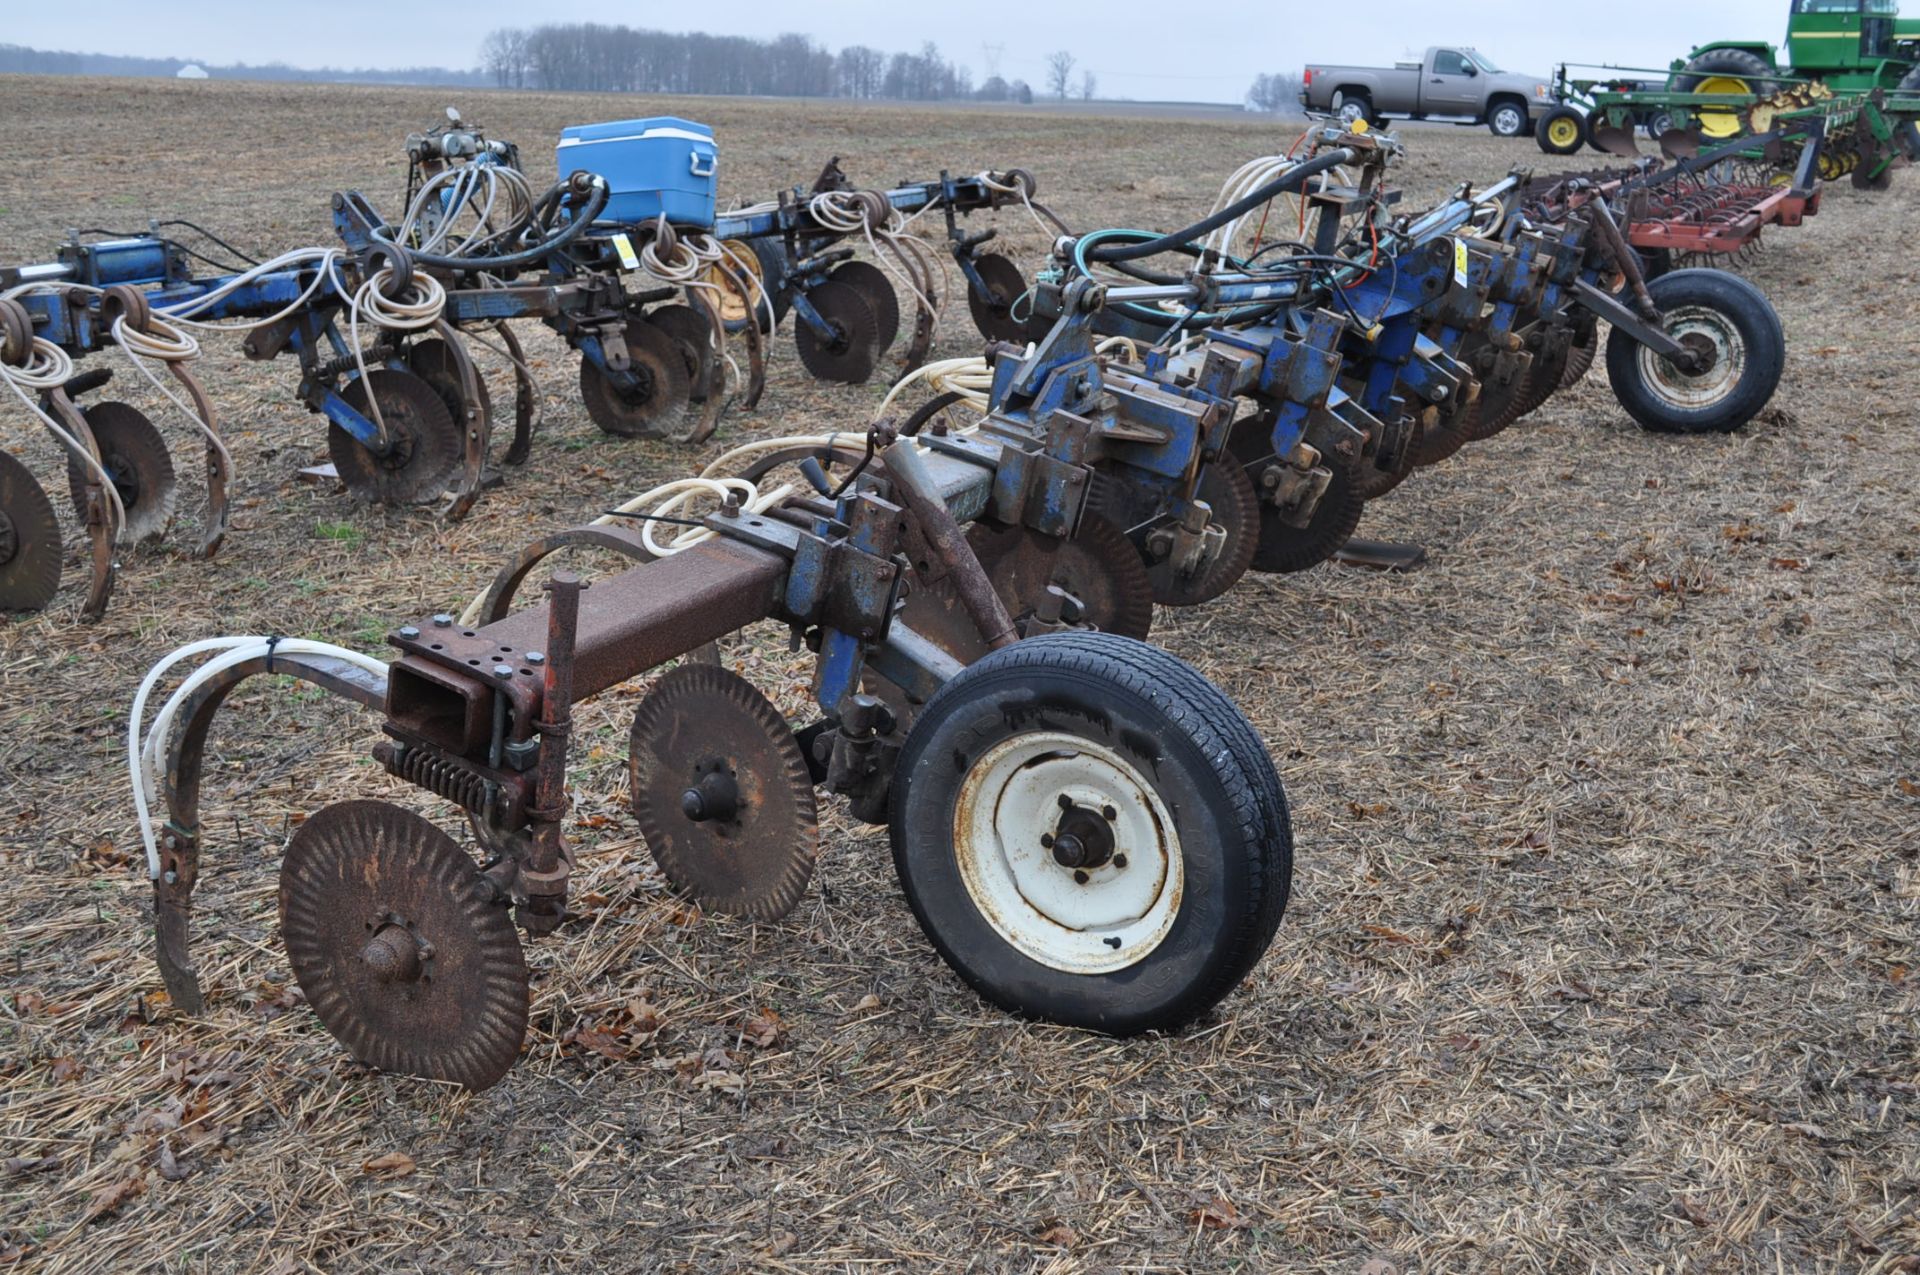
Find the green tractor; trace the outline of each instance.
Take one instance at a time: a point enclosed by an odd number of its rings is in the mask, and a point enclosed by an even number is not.
[[[1784,81],[1819,82],[1838,95],[1863,94],[1879,88],[1901,98],[1920,97],[1920,19],[1900,19],[1897,0],[1791,0],[1784,64],[1775,45],[1754,41],[1718,41],[1696,47],[1686,59],[1673,62],[1669,88],[1676,93],[1769,96],[1781,90]],[[1745,112],[1729,106],[1699,106],[1696,127],[1706,138],[1717,141],[1739,137],[1749,129]],[[1899,125],[1900,140],[1911,156],[1920,157],[1920,133],[1911,119]]]

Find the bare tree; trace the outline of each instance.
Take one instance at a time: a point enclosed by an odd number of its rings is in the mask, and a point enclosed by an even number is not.
[[[1069,88],[1071,73],[1078,60],[1069,52],[1063,50],[1052,53],[1047,59],[1048,82],[1053,94],[1061,100],[1065,100]]]
[[[1096,95],[1098,88],[1097,78],[1091,70],[1083,70],[1079,88],[1080,96],[1083,101],[1092,101]]]
[[[1298,79],[1290,73],[1263,74],[1257,76],[1247,94],[1246,101],[1251,108],[1262,111],[1277,113],[1292,111],[1297,107]]]

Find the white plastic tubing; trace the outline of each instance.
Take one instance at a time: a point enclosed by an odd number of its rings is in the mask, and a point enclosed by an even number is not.
[[[153,666],[147,673],[136,694],[128,719],[127,758],[129,776],[151,879],[158,879],[162,869],[151,810],[157,799],[167,745],[175,713],[199,687],[228,668],[266,655],[325,655],[346,661],[383,676],[388,666],[383,660],[328,643],[303,639],[273,639],[264,635],[241,635],[206,639],[181,646]],[[163,704],[149,730],[142,734],[147,699],[167,672],[182,661],[215,652],[219,653],[195,669]]]

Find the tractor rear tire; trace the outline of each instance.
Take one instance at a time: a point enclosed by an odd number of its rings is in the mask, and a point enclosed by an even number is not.
[[[1692,376],[1615,329],[1607,339],[1606,374],[1619,402],[1643,429],[1658,433],[1689,434],[1736,431],[1766,407],[1780,381],[1786,355],[1782,324],[1763,292],[1741,277],[1710,268],[1674,271],[1648,283],[1649,291],[1662,313],[1662,327],[1682,343],[1709,349],[1716,355],[1713,366]]]
[[[1770,96],[1779,90],[1776,74],[1759,56],[1747,50],[1734,48],[1710,49],[1692,58],[1673,82],[1676,92],[1741,92],[1740,88],[1717,86],[1716,82],[1736,81],[1744,85],[1744,91],[1759,97]],[[1744,111],[1695,111],[1699,131],[1711,140],[1725,140],[1745,134],[1748,130]]]
[[[1577,153],[1588,139],[1585,116],[1572,106],[1558,105],[1542,117],[1535,131],[1538,145],[1544,153],[1563,156]]]

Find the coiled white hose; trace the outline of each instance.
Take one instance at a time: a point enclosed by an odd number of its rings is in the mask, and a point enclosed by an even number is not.
[[[107,497],[113,541],[118,542],[126,523],[126,511],[116,488],[100,460],[52,414],[44,410],[28,392],[59,388],[74,376],[74,364],[64,350],[44,338],[33,337],[26,364],[17,367],[0,362],[0,377],[34,416],[41,420],[65,449],[99,477]]]
[[[323,655],[347,661],[375,674],[385,675],[387,662],[329,643],[304,639],[274,639],[263,634],[206,639],[181,646],[153,666],[141,681],[128,717],[127,760],[131,787],[151,880],[161,875],[161,861],[150,810],[158,795],[164,755],[176,712],[199,687],[228,668],[267,655]],[[146,703],[155,686],[173,666],[188,658],[216,651],[221,652],[187,677],[155,716],[152,728],[143,735],[142,730]]]

